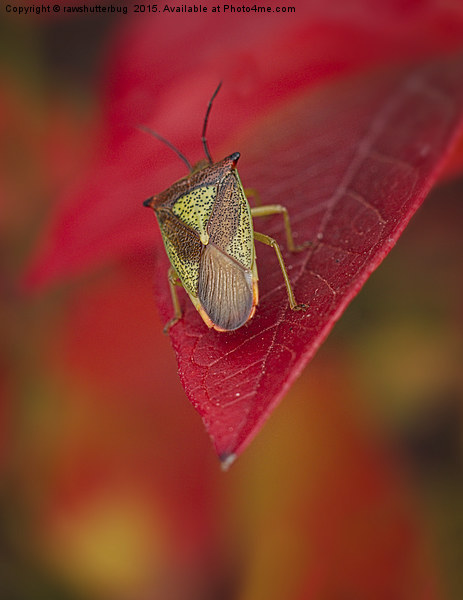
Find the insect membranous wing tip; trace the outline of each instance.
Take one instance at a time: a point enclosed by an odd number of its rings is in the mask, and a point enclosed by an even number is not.
[[[213,244],[211,243],[204,247],[201,255],[198,285],[198,298],[205,312],[213,323],[215,328],[224,331],[231,331],[239,328],[253,315],[254,297],[252,281],[252,272],[241,265]]]

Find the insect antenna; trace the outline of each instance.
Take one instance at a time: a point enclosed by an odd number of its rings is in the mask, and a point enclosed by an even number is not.
[[[209,101],[204,121],[201,139],[206,156],[209,162],[209,164],[213,164],[206,137],[206,132],[208,121],[209,116],[212,106],[213,102],[221,87],[222,83],[220,81],[210,100]]]
[[[186,157],[170,142],[158,133],[155,131],[145,126],[139,124],[138,128],[146,133],[150,134],[163,143],[173,151],[184,163],[187,167],[190,172],[194,169]]]

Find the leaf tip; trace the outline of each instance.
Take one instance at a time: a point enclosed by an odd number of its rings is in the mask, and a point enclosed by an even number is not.
[[[221,468],[223,472],[228,471],[229,467],[233,464],[237,456],[235,453],[224,453],[219,456],[219,458],[221,462]]]

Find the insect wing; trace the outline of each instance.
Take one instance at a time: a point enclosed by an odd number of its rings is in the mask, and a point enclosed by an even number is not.
[[[253,295],[252,272],[245,268],[214,245],[209,244],[203,248],[201,258],[199,274],[198,297],[202,307],[214,325],[216,329],[227,331],[239,328],[249,319],[253,312]]]
[[[188,226],[181,222],[179,218],[168,209],[161,209],[156,210],[156,213],[167,253],[171,263],[178,275],[186,291],[191,295],[196,296],[197,291],[200,264],[201,244],[198,234]]]
[[[257,300],[257,294],[253,276],[254,254],[253,230],[250,209],[237,173],[233,169],[221,182],[217,191],[217,195],[207,227],[209,242],[203,249],[200,261],[198,289],[198,298],[206,313],[218,330],[233,330],[242,326],[253,314]]]
[[[232,170],[222,181],[218,187],[217,196],[207,227],[210,241],[229,256],[237,261],[246,269],[252,269],[254,258],[254,249],[253,226],[249,204],[246,198],[240,179],[236,170]]]

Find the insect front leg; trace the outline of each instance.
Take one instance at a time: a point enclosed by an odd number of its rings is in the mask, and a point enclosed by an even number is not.
[[[251,215],[254,217],[268,216],[276,214],[280,214],[283,216],[288,249],[292,252],[299,252],[312,244],[312,242],[308,241],[300,245],[295,245],[288,212],[288,210],[283,205],[273,205],[258,206],[251,208]]]
[[[167,322],[163,329],[163,333],[167,334],[171,327],[178,322],[182,315],[182,312],[179,301],[176,288],[175,286],[180,286],[182,285],[178,276],[174,268],[170,265],[168,272],[168,278],[174,312],[174,316]]]
[[[275,250],[285,283],[289,302],[291,310],[301,310],[305,309],[309,306],[298,302],[297,304],[287,272],[285,264],[278,244],[276,240],[264,234],[254,231],[254,238],[258,241],[270,246]]]

